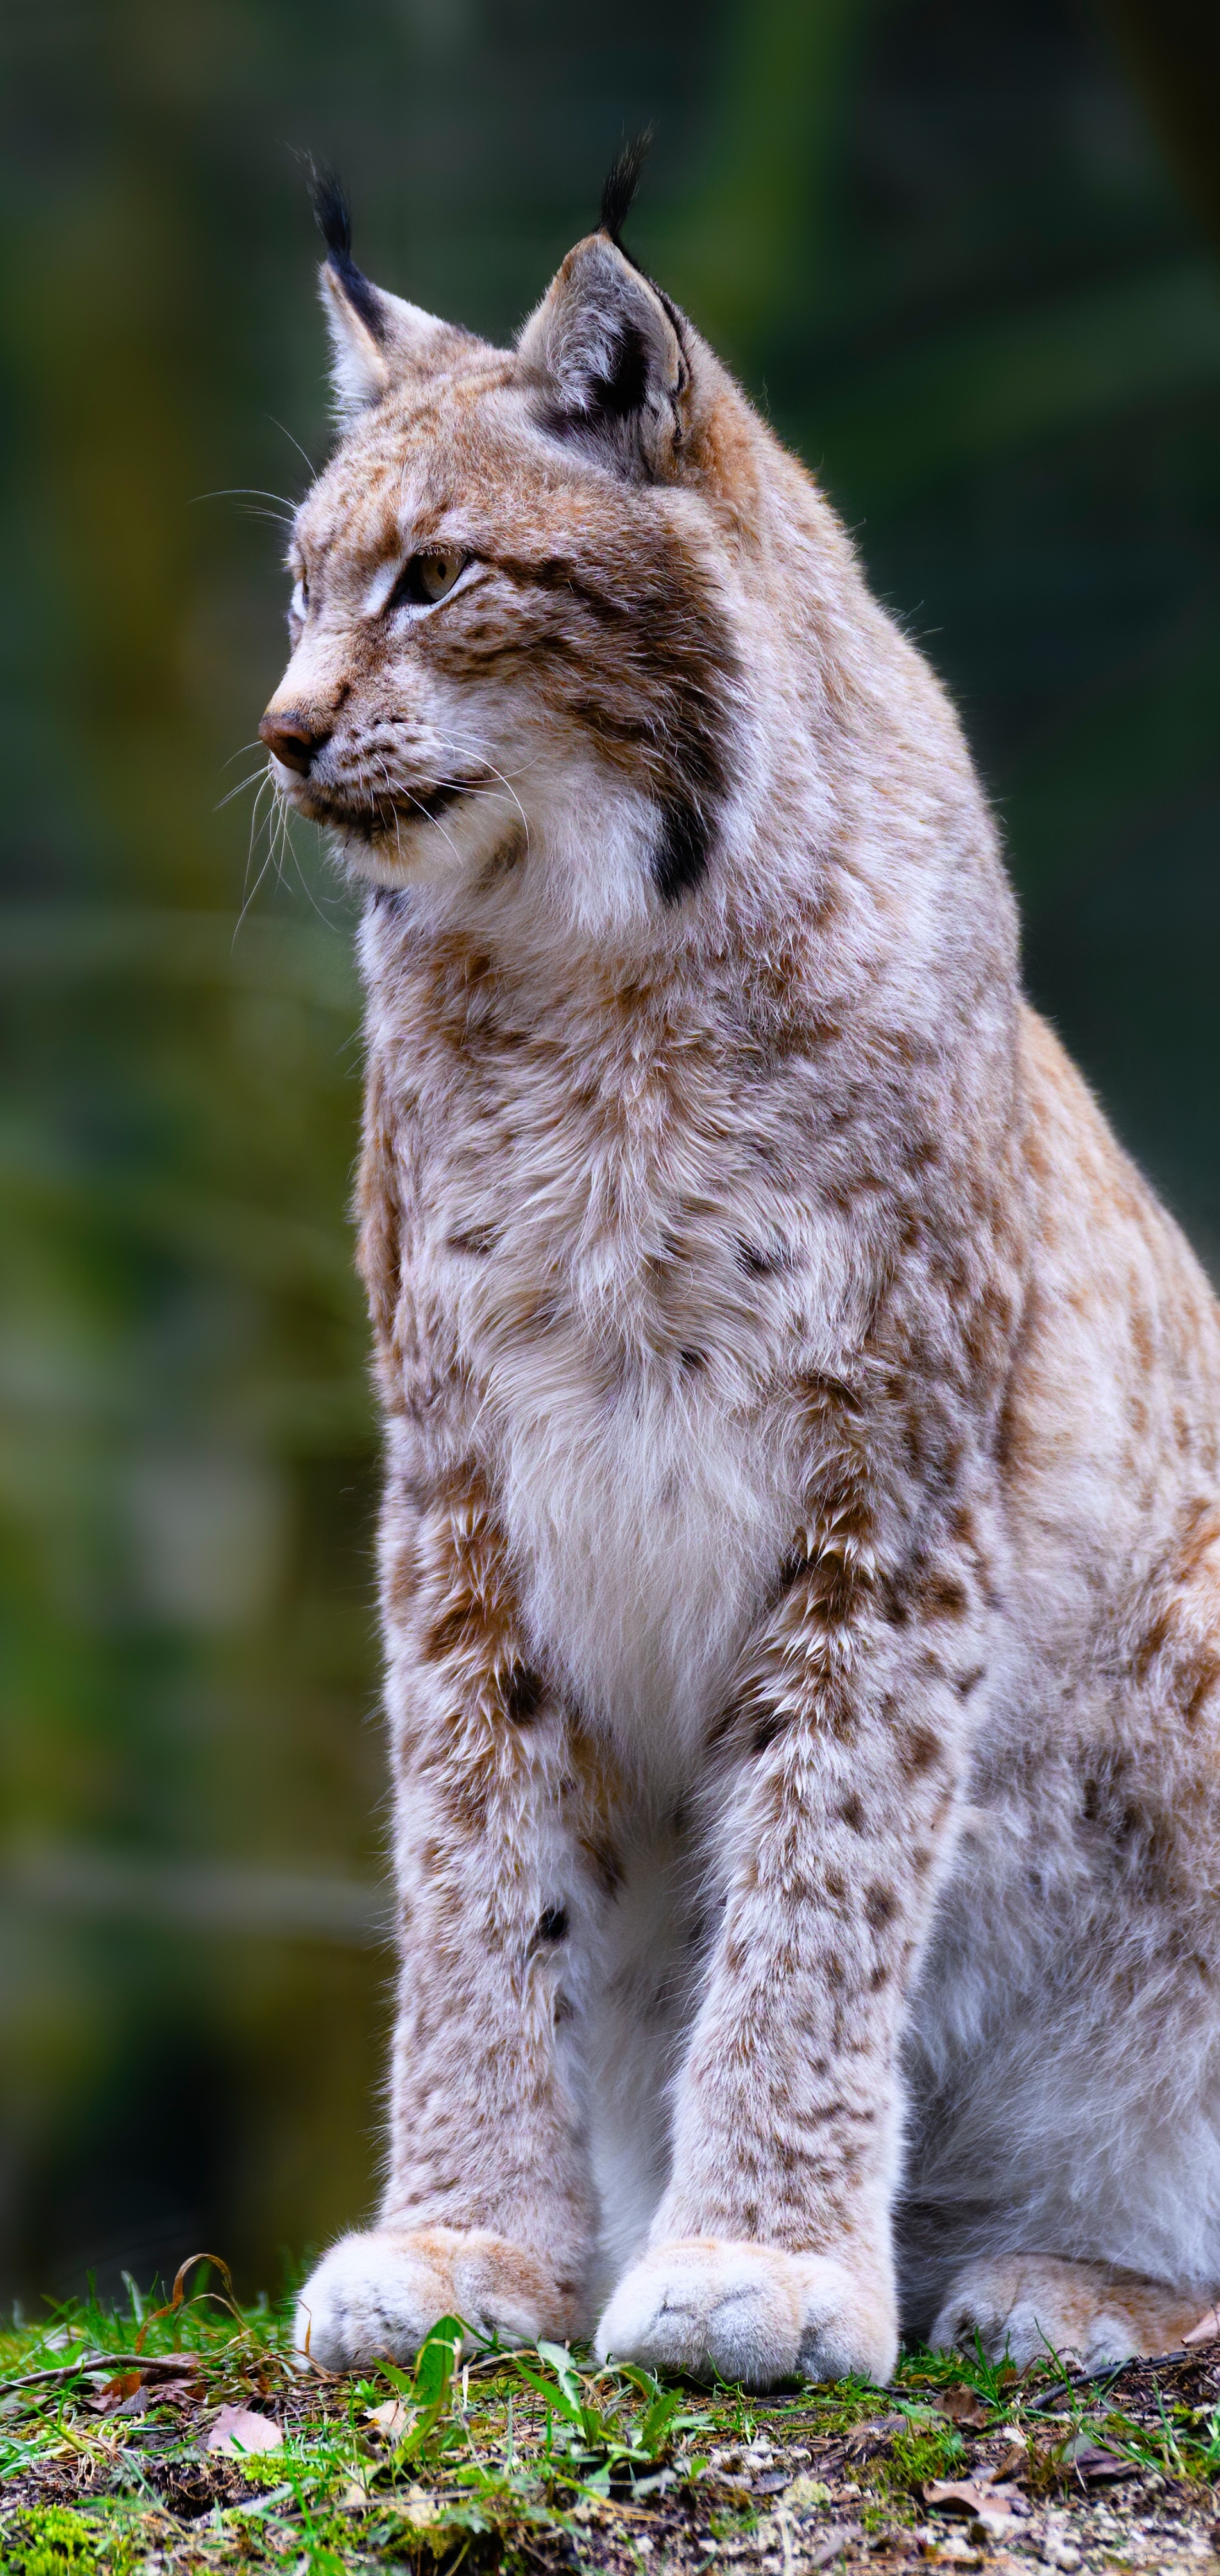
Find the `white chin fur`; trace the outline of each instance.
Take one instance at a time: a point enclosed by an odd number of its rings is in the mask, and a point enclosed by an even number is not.
[[[333,843],[336,855],[350,872],[373,884],[397,889],[408,885],[449,886],[489,865],[519,819],[479,793],[466,794],[437,817],[400,815],[398,829],[371,842],[358,833],[335,829]]]
[[[401,816],[398,830],[373,842],[335,828],[333,846],[346,869],[364,881],[397,890],[409,886],[455,896],[512,886],[525,906],[570,934],[595,941],[643,932],[658,909],[651,863],[660,821],[652,801],[607,775],[601,764],[581,746],[553,764],[535,760],[521,797],[483,786],[468,793],[437,818]]]

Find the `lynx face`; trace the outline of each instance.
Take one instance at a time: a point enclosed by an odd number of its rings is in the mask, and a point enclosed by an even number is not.
[[[697,887],[738,792],[734,705],[741,697],[737,552],[714,472],[716,361],[603,233],[573,250],[513,353],[500,352],[369,286],[339,244],[321,272],[346,430],[335,457],[300,510],[293,537],[292,659],[261,728],[279,790],[298,811],[332,828],[346,863],[391,888],[420,883],[647,932]]]

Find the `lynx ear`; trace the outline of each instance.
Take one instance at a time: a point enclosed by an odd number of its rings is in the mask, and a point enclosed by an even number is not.
[[[685,435],[690,368],[677,319],[655,288],[605,235],[597,234],[578,244],[565,260],[545,298],[523,329],[517,348],[526,377],[536,386],[539,423],[555,434],[579,438],[600,448],[608,460],[634,476],[664,473]]]
[[[679,314],[622,250],[619,233],[632,199],[649,138],[645,136],[619,156],[603,190],[600,229],[570,251],[543,301],[524,326],[517,348],[524,372],[536,389],[539,422],[555,434],[579,437],[600,447],[606,458],[633,475],[657,475],[670,466],[687,430],[691,367]]]
[[[352,259],[350,214],[341,184],[329,171],[311,171],[310,191],[315,217],[327,247],[327,257],[318,276],[332,347],[332,379],[337,415],[344,424],[384,394],[395,380],[435,363],[454,336],[450,325],[370,283]]]

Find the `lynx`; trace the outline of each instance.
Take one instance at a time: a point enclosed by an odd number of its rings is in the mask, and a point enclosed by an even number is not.
[[[328,2251],[301,2294],[300,2345],[332,2370],[413,2351],[442,2312],[509,2339],[594,2335],[599,2355],[759,2384],[893,2370],[899,2331],[1028,2359],[1048,2343],[1097,2363],[1201,2333],[1220,2280],[1220,1318],[1199,1267],[1019,986],[1015,913],[984,797],[942,686],[872,597],[831,505],[620,238],[635,176],[629,156],[513,348],[501,350],[373,286],[355,265],[342,192],[318,185],[341,438],[295,521],[290,665],[261,726],[275,784],[363,880],[368,1085],[358,1210],[388,1448],[381,1554],[400,1956],[387,2175],[377,2222]]]

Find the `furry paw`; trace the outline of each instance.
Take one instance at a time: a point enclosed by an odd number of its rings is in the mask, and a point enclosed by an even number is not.
[[[516,2344],[573,2331],[573,2295],[538,2257],[487,2231],[435,2227],[418,2229],[390,2227],[345,2235],[320,2262],[299,2294],[294,2337],[300,2353],[333,2372],[354,2368],[384,2356],[399,2361],[414,2355],[440,2317],[454,2314],[482,2334]]]
[[[1070,2262],[1041,2254],[979,2260],[959,2276],[935,2320],[929,2339],[933,2347],[973,2349],[978,2341],[990,2362],[1009,2358],[1019,2370],[1052,2351],[1093,2371],[1138,2355],[1160,2354],[1180,2344],[1197,2317],[1199,2299],[1102,2263]]]
[[[705,2378],[716,2376],[760,2389],[790,2378],[829,2380],[858,2374],[884,2384],[898,2357],[893,2305],[832,2258],[811,2254],[790,2254],[764,2245],[708,2238],[673,2242],[650,2251],[629,2271],[613,2293],[596,2333],[596,2355]]]

